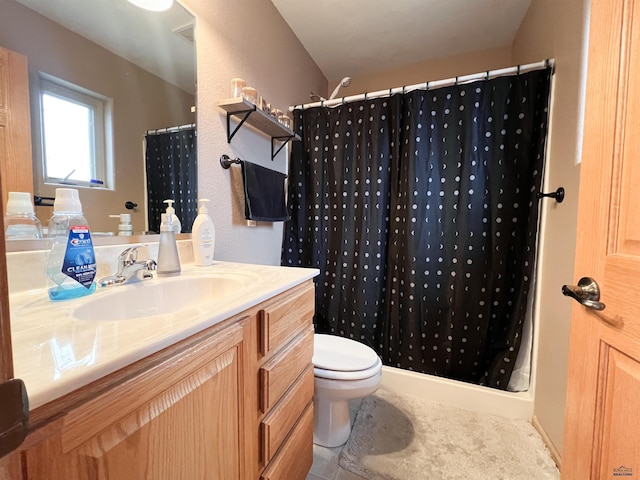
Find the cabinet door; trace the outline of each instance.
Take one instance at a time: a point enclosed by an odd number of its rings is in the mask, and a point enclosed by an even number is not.
[[[138,379],[131,390],[113,391],[97,402],[91,402],[70,413],[63,421],[62,432],[27,452],[28,477],[35,479],[109,479],[113,480],[238,479],[243,478],[241,460],[243,452],[241,398],[242,384],[242,352],[243,328],[229,327],[221,350],[218,341],[202,345],[165,362],[162,377]],[[140,405],[136,405],[140,396],[151,390],[154,396]],[[123,409],[129,411],[121,415]]]
[[[21,472],[19,457],[19,451],[14,451],[3,457],[0,460],[0,480],[19,480],[23,478]]]

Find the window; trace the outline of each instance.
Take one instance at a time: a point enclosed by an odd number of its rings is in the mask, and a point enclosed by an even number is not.
[[[113,188],[112,136],[111,119],[111,101],[107,98],[51,76],[40,73],[40,110],[41,144],[44,183],[92,187]]]

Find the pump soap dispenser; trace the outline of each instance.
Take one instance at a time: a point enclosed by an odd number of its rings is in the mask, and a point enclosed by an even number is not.
[[[171,224],[173,228],[174,233],[181,233],[181,223],[179,219],[175,213],[175,210],[173,206],[174,200],[172,199],[167,199],[162,202],[168,205],[166,209],[166,214],[171,215],[172,221],[171,219]]]
[[[172,219],[170,214],[163,213],[161,215],[160,238],[159,242],[157,266],[156,271],[158,276],[170,276],[179,275],[181,271],[180,261],[174,232],[172,226]]]
[[[208,213],[206,205],[210,200],[208,199],[199,199],[200,205],[197,216],[193,224],[192,231],[192,241],[195,264],[199,266],[207,266],[213,264],[213,257],[215,242],[215,228],[212,220]]]
[[[131,214],[115,214],[113,215],[109,215],[110,218],[119,218],[120,222],[118,229],[118,236],[132,236],[133,228],[131,222]]]

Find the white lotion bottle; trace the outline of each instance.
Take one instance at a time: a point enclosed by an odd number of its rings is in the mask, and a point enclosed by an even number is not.
[[[162,202],[168,205],[165,213],[171,216],[171,223],[174,233],[181,233],[181,223],[179,219],[175,213],[175,208],[173,207],[174,199],[167,199]]]
[[[215,244],[215,229],[214,224],[211,218],[208,214],[208,209],[206,205],[210,200],[208,199],[199,199],[199,207],[198,214],[192,226],[192,242],[194,257],[194,264],[200,266],[207,266],[212,264]]]

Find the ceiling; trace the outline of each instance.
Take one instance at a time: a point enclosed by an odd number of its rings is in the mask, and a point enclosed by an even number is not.
[[[193,32],[194,18],[177,2],[166,12],[150,12],[134,6],[125,0],[17,0],[18,2],[78,34],[87,38],[144,69],[190,93],[195,92],[195,51],[193,41]],[[184,30],[182,35],[176,33]]]
[[[329,81],[334,82],[346,76],[363,75],[400,66],[487,49],[510,46],[532,0],[271,0],[280,13]]]

